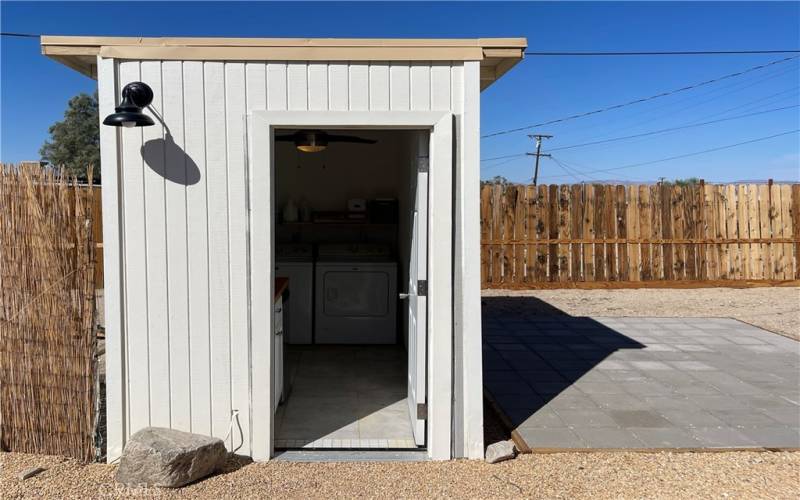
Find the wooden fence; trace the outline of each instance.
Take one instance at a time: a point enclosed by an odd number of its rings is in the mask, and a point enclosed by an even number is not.
[[[568,185],[512,186],[486,185],[481,190],[482,288],[521,288],[663,286],[698,284],[717,285],[742,284],[775,284],[800,279],[800,184],[759,184],[715,185],[701,183],[687,186],[667,185]],[[98,289],[103,287],[103,242],[100,186],[95,186],[93,200],[93,236],[97,251],[95,279]]]
[[[670,286],[694,283],[714,284],[787,282],[800,279],[800,184],[771,184],[712,185],[702,183],[691,185],[518,185],[485,185],[481,191],[481,276],[483,288],[541,288],[574,287]]]

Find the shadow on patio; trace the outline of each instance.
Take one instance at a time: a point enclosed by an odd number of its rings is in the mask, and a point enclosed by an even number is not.
[[[714,318],[676,317],[624,317],[600,318],[572,317],[534,297],[485,297],[483,301],[484,385],[527,445],[536,448],[702,449],[717,448],[800,448],[800,389],[797,372],[800,350],[797,342],[730,318]]]
[[[537,411],[558,396],[560,401],[569,398],[569,388],[580,380],[582,388],[601,392],[608,379],[590,371],[619,349],[643,349],[644,345],[588,317],[573,317],[535,297],[483,297],[483,354],[485,387],[515,427],[537,420]]]

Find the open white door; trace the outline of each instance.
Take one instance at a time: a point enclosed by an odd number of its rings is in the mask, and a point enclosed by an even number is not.
[[[391,128],[432,131],[419,134],[413,231],[409,268],[408,397],[415,443],[426,446],[430,458],[442,461],[451,458],[452,414],[452,341],[453,325],[452,292],[453,114],[446,112],[423,111],[349,112],[329,111],[276,111],[254,110],[250,114],[248,144],[251,155],[249,164],[250,288],[252,457],[256,460],[268,460],[273,454],[274,424],[273,404],[280,395],[275,383],[276,373],[274,334],[274,308],[267,306],[273,302],[274,280],[274,243],[273,210],[274,150],[272,138],[275,129],[337,128]],[[434,245],[428,236],[428,231],[438,236]]]
[[[419,133],[418,137],[415,174],[412,174],[412,186],[414,198],[414,210],[412,219],[408,289],[408,405],[416,445],[425,445],[425,423],[427,419],[426,392],[427,290],[428,194],[428,168],[429,164],[428,151],[429,134]]]

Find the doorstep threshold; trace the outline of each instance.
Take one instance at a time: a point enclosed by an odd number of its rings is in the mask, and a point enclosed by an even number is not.
[[[410,462],[429,461],[426,450],[276,450],[273,460],[301,462],[389,462],[393,461],[402,462]]]

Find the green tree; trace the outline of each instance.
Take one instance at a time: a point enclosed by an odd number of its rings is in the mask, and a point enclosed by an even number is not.
[[[679,186],[689,186],[696,185],[700,183],[700,179],[696,177],[689,177],[691,178],[681,179],[677,179],[675,180],[675,184]]]
[[[698,185],[702,180],[696,177],[692,177],[684,179],[676,179],[672,181],[667,180],[666,177],[660,177],[658,183],[664,185],[669,186],[674,185],[683,187],[684,186],[691,186]]]
[[[82,93],[70,99],[63,121],[58,121],[49,128],[50,140],[45,141],[39,152],[42,159],[72,175],[85,180],[87,176],[87,170],[90,165],[94,166],[93,173],[93,180],[99,181],[100,173],[99,123],[97,91],[92,96]]]
[[[509,180],[503,176],[498,175],[488,180],[482,180],[480,185],[489,185],[498,184],[504,187],[511,184]]]

